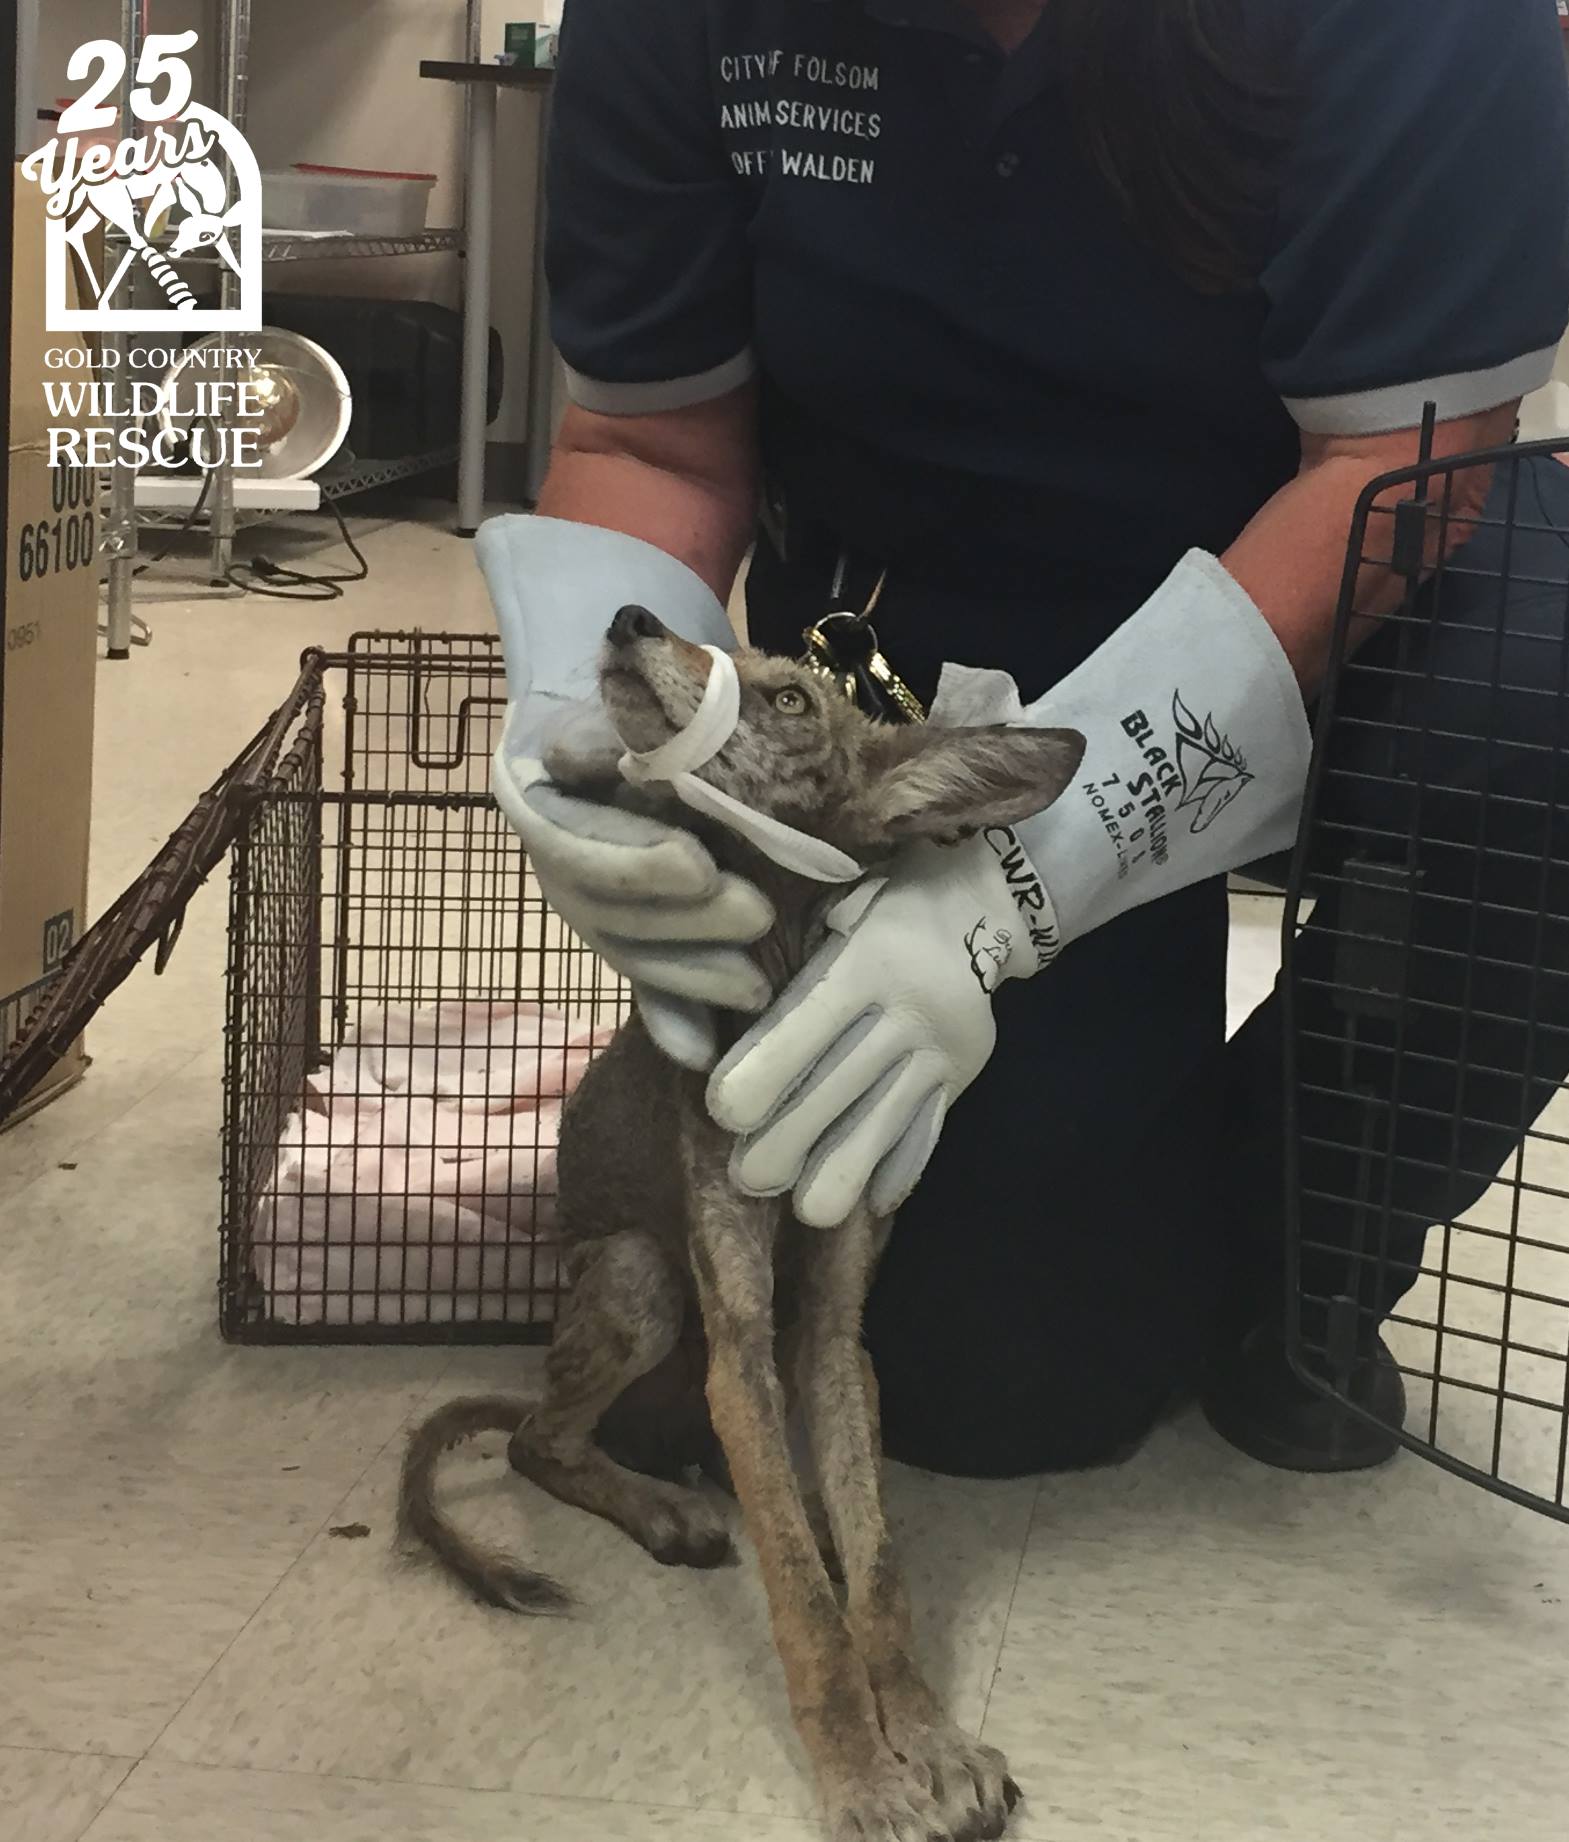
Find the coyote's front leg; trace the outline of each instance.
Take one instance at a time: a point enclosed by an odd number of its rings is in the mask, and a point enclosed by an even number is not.
[[[687,1134],[691,1253],[709,1348],[708,1398],[744,1520],[758,1556],[795,1723],[811,1760],[836,1842],[957,1842],[883,1735],[872,1687],[819,1552],[790,1456],[785,1402],[774,1349],[773,1256],[781,1205],[738,1198],[726,1176],[729,1142],[705,1120],[691,1122]]]
[[[839,1228],[816,1236],[807,1265],[798,1379],[826,1504],[847,1585],[849,1628],[866,1665],[886,1738],[941,1810],[944,1833],[962,1839],[1000,1836],[1018,1794],[1001,1753],[968,1737],[948,1719],[914,1660],[910,1607],[885,1517],[881,1488],[881,1448],[875,1376],[859,1338],[863,1306],[886,1229],[861,1211]]]

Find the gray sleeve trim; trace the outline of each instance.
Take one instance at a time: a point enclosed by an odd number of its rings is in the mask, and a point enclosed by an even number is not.
[[[1520,357],[1498,367],[1339,396],[1284,399],[1286,407],[1304,433],[1351,436],[1382,434],[1420,426],[1427,402],[1436,402],[1439,421],[1453,420],[1494,408],[1546,385],[1552,375],[1558,347],[1554,346]]]
[[[730,359],[704,373],[683,378],[640,383],[619,383],[594,380],[566,365],[566,375],[570,399],[577,405],[592,412],[614,416],[646,415],[689,407],[719,398],[749,381],[758,368],[750,345]]]

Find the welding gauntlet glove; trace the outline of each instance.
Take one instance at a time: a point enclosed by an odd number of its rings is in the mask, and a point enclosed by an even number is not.
[[[661,550],[618,532],[544,517],[513,515],[490,520],[478,532],[476,547],[498,618],[508,675],[509,706],[492,773],[494,796],[523,842],[544,897],[573,931],[631,982],[641,1011],[659,1046],[687,1067],[707,1068],[716,1054],[710,1005],[756,1013],[769,1001],[769,987],[744,949],[772,924],[772,907],[755,885],[719,870],[709,852],[687,831],[569,794],[549,779],[541,758],[549,743],[592,731],[598,721],[597,659],[607,626],[623,604],[647,605],[682,638],[732,649],[735,637],[719,600],[693,572]]]
[[[1248,595],[1213,556],[1192,551],[1150,601],[1060,685],[1026,711],[1006,675],[947,667],[932,718],[954,724],[1009,722],[1080,730],[1088,743],[1079,775],[1055,805],[1012,829],[994,828],[950,849],[924,845],[906,852],[882,886],[854,891],[832,911],[829,941],[713,1073],[709,1110],[739,1137],[732,1177],[752,1195],[793,1194],[797,1217],[820,1228],[839,1224],[863,1196],[878,1214],[890,1212],[911,1192],[935,1145],[948,1107],[983,1068],[995,1043],[991,998],[998,985],[1048,967],[1066,944],[1133,908],[1290,845],[1296,832],[1311,745],[1301,695],[1281,646]]]

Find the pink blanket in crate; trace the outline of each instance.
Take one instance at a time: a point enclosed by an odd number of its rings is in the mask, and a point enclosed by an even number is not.
[[[386,1013],[370,1020],[324,1069],[308,1078],[303,1108],[287,1121],[270,1184],[259,1202],[252,1225],[253,1266],[275,1321],[294,1324],[375,1324],[459,1322],[499,1318],[532,1285],[547,1293],[556,1283],[554,1220],[556,1144],[562,1103],[614,1026],[594,1025],[532,1005],[447,1004],[432,1009]]]

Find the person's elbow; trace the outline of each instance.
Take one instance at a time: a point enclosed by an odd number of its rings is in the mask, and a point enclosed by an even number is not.
[[[613,415],[573,405],[563,419],[538,505],[540,514],[622,531],[666,550],[696,572],[723,601],[729,594],[756,524],[760,476],[754,388],[749,385],[705,404],[648,414]]]
[[[1423,464],[1423,436],[1420,426],[1375,434],[1354,436],[1304,435],[1301,474],[1336,477],[1353,506],[1374,483],[1388,474],[1407,473]],[[1470,538],[1486,508],[1495,469],[1490,464],[1462,465],[1435,475],[1429,493],[1435,513],[1429,535],[1428,566],[1433,567]],[[1512,441],[1517,426],[1521,399],[1517,398],[1487,410],[1436,424],[1430,460],[1437,463],[1498,448]],[[1411,496],[1410,482],[1386,488],[1374,502],[1376,514],[1391,514],[1397,505]],[[1392,527],[1392,516],[1380,521]]]
[[[756,507],[759,476],[756,387],[750,383],[713,400],[678,409],[626,415],[602,413],[574,404],[568,407],[555,440],[552,458],[577,457],[612,458],[661,472],[715,496]]]

